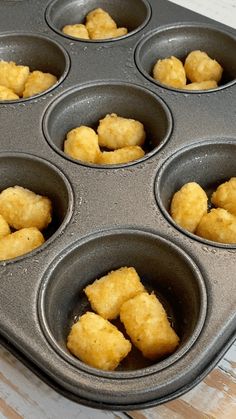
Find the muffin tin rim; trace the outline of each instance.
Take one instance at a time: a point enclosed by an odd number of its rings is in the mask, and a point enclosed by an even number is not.
[[[119,378],[126,379],[133,379],[143,377],[157,373],[164,369],[172,367],[176,363],[186,354],[189,352],[198,339],[203,329],[207,317],[208,299],[204,277],[204,272],[187,251],[157,232],[153,229],[149,229],[126,226],[112,227],[96,230],[88,234],[84,235],[79,239],[75,241],[59,252],[47,266],[41,276],[41,280],[37,295],[37,318],[42,332],[45,339],[55,352],[70,365],[78,371],[82,370],[92,376],[94,375],[103,377],[109,379]],[[52,274],[64,259],[82,246],[103,236],[109,237],[117,234],[133,234],[148,237],[165,243],[177,253],[191,269],[194,274],[194,279],[198,285],[200,304],[198,318],[194,329],[191,336],[183,346],[165,359],[151,366],[131,371],[105,371],[91,367],[69,353],[66,353],[57,342],[52,333],[48,324],[45,311],[45,299],[48,285]]]
[[[142,38],[138,41],[134,47],[133,55],[135,64],[140,74],[155,85],[162,88],[175,93],[179,93],[187,95],[190,94],[201,94],[214,93],[223,90],[232,86],[236,83],[236,77],[228,83],[221,85],[216,88],[214,88],[203,90],[192,90],[180,89],[169,86],[154,79],[150,74],[143,70],[140,59],[139,55],[143,46],[144,46],[146,42],[154,36],[166,30],[176,29],[193,28],[211,29],[226,35],[230,38],[236,42],[236,38],[230,30],[230,26],[228,30],[226,29],[220,28],[216,25],[212,23],[208,24],[199,22],[194,22],[187,21],[174,24],[166,24],[158,26],[158,28],[153,29],[142,36]]]
[[[147,14],[146,18],[140,26],[132,31],[129,32],[125,35],[120,36],[115,38],[100,39],[96,40],[79,38],[74,37],[63,33],[62,30],[57,29],[51,21],[49,14],[51,11],[50,9],[59,1],[57,0],[52,0],[46,7],[44,14],[44,19],[49,28],[59,35],[63,37],[71,40],[77,42],[84,42],[88,44],[96,44],[107,43],[105,42],[111,43],[128,38],[142,30],[147,25],[151,18],[152,14],[152,9],[150,4],[148,0],[141,0],[145,5],[146,6]]]
[[[39,32],[22,31],[18,30],[19,31],[8,31],[0,32],[0,40],[5,37],[10,36],[22,36],[42,39],[50,42],[59,49],[64,56],[65,60],[65,68],[61,76],[53,86],[46,90],[42,92],[27,98],[21,98],[13,100],[14,99],[8,100],[0,100],[0,106],[3,105],[13,104],[15,105],[31,101],[40,98],[44,95],[49,93],[55,89],[60,85],[61,85],[68,75],[71,67],[71,61],[69,53],[63,45],[55,39],[50,36],[50,35]],[[17,65],[27,65],[27,63],[22,64]]]
[[[211,246],[220,250],[232,250],[236,249],[236,244],[232,243],[227,244],[219,242],[212,241],[201,237],[195,234],[188,231],[177,224],[173,219],[162,203],[162,198],[161,200],[159,188],[160,180],[166,168],[177,158],[190,150],[198,148],[198,147],[216,144],[222,145],[232,145],[236,147],[236,141],[229,137],[225,141],[221,138],[217,137],[213,141],[206,137],[205,139],[198,142],[192,143],[194,144],[186,145],[173,152],[164,162],[158,170],[155,176],[154,183],[154,194],[157,205],[165,219],[185,236],[186,236],[198,243],[206,245]]]

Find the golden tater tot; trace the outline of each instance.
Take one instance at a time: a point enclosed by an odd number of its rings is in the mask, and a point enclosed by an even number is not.
[[[175,222],[183,228],[190,232],[194,233],[202,217],[207,211],[207,196],[204,190],[195,182],[190,182],[184,185],[183,185],[181,189],[174,194],[172,200],[170,209],[170,213]]]
[[[146,135],[144,129],[144,127],[142,123],[136,120],[117,116],[114,112],[113,114],[107,114],[104,118],[99,121],[99,125],[97,130],[98,134],[98,139],[100,147],[105,147],[109,149],[113,150],[128,146],[132,146],[136,145],[140,146],[144,143]]]
[[[67,346],[71,353],[90,366],[104,370],[112,371],[117,367],[120,362],[131,350],[131,344],[116,327],[107,320],[96,314],[91,312],[87,312],[78,319],[80,320],[73,325],[68,336]]]
[[[76,159],[87,162],[91,163],[95,163],[100,152],[98,141],[98,136],[95,131],[91,128],[86,126],[81,126],[74,129],[67,133],[67,137],[64,143],[64,152],[68,155]]]
[[[101,31],[105,30],[114,29],[118,28],[115,22],[112,18],[107,12],[100,8],[97,8],[88,13],[86,17],[86,27],[90,36],[90,32],[100,28]]]
[[[10,227],[9,226],[5,219],[4,219],[1,214],[0,217],[0,239],[11,233]]]
[[[83,24],[74,24],[70,25],[66,25],[62,28],[62,32],[68,35],[78,38],[85,39],[89,39],[89,36],[88,31],[85,25]]]
[[[4,190],[0,193],[0,213],[5,219],[10,226],[18,230],[19,229],[29,227],[36,227],[40,230],[46,228],[52,219],[52,204],[49,198],[44,196],[38,195],[31,191],[25,188],[18,186],[13,186],[15,187],[10,187]]]
[[[26,81],[25,86],[23,93],[23,97],[25,98],[33,96],[42,92],[48,89],[54,85],[57,81],[57,78],[53,75],[49,73],[44,73],[40,71],[32,71],[34,72],[30,73]]]
[[[184,67],[182,63],[177,57],[171,56],[171,57],[163,59],[158,60],[154,66],[153,71],[153,75],[154,79],[168,86],[179,88],[183,88],[186,84],[186,77]]]
[[[213,80],[219,82],[222,76],[223,69],[219,63],[215,60],[210,58],[205,52],[198,50],[189,53],[185,61],[184,67],[186,74],[187,78],[192,82],[199,82]]]
[[[96,161],[97,164],[114,164],[127,163],[138,159],[144,156],[145,154],[142,148],[138,146],[127,146],[113,151],[107,152],[105,151],[100,153]]]
[[[132,343],[142,352],[143,356],[149,359],[154,360],[172,353],[177,347],[179,343],[179,338],[171,326],[168,320],[167,315],[162,305],[154,294],[149,295],[148,293],[144,292],[125,302],[121,307],[120,314],[120,318],[125,327],[127,333],[131,339]]]
[[[170,213],[174,221],[182,227],[192,233],[196,230],[197,226],[200,221],[202,217],[207,211],[207,196],[204,190],[195,182],[189,182],[182,186],[182,188],[174,194],[171,203],[170,209]]]
[[[217,209],[212,209],[209,213],[205,214],[198,225],[196,232],[197,235],[206,239],[222,243],[236,243],[236,217],[224,209],[216,208]]]
[[[183,89],[188,90],[206,90],[216,88],[218,86],[215,80],[210,80],[208,81],[203,81],[198,83],[196,82],[187,84],[187,85],[183,87]]]
[[[9,88],[9,89],[13,90],[13,92],[19,96],[21,96],[24,90],[25,83],[27,78],[29,74],[29,67],[27,66],[16,65],[16,63],[12,62],[0,61],[0,85],[2,85]]]
[[[107,12],[100,8],[97,8],[89,13],[86,17],[86,27],[88,31],[90,39],[103,39],[114,38],[126,35],[128,31],[127,28],[121,27],[123,28],[117,28],[116,22],[112,18]]]
[[[122,28],[118,28],[104,29],[103,30],[99,29],[90,30],[90,39],[95,39],[93,40],[115,38],[123,36],[127,34],[128,32],[127,28],[121,27]]]
[[[232,177],[229,181],[222,184],[218,187],[216,191],[212,194],[211,201],[216,207],[219,207],[224,209],[236,216],[236,177]]]
[[[120,269],[113,271],[102,277],[86,287],[84,290],[93,310],[106,319],[115,319],[119,314],[121,305],[130,298],[145,290],[136,271],[133,267],[121,267]]]
[[[0,260],[5,260],[17,257],[25,254],[29,252],[38,247],[44,243],[44,238],[41,232],[36,228],[33,227],[29,228],[24,228],[7,235],[0,239]]]
[[[0,84],[0,100],[4,101],[7,100],[14,100],[19,99],[19,96],[14,93],[13,90],[9,89],[8,87],[2,86]]]

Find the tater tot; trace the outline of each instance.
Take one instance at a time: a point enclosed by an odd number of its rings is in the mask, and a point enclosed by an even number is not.
[[[0,213],[5,219],[10,226],[18,230],[19,229],[29,227],[36,227],[40,230],[46,228],[52,219],[52,204],[49,198],[44,196],[38,195],[31,191],[25,188],[18,186],[13,186],[15,187],[10,187],[4,190],[0,193]]]
[[[177,57],[171,56],[171,57],[163,59],[158,60],[154,66],[153,71],[153,75],[154,79],[168,86],[177,88],[181,88],[186,85],[186,77],[184,67],[182,63]]]
[[[144,357],[154,360],[172,353],[177,347],[179,343],[179,338],[171,326],[168,320],[167,315],[162,305],[154,294],[142,293],[122,304],[120,312],[120,318],[125,327],[126,331],[132,342],[142,353]]]
[[[74,129],[67,133],[67,137],[64,143],[64,152],[68,155],[76,159],[87,162],[91,163],[95,163],[100,152],[98,141],[98,136],[93,129],[86,126],[81,126]]]
[[[206,90],[216,88],[218,86],[215,80],[211,80],[207,81],[203,81],[198,83],[196,82],[187,84],[187,85],[183,87],[186,90]]]
[[[85,39],[89,39],[89,36],[88,31],[85,25],[83,24],[74,24],[70,25],[66,25],[62,28],[62,32],[68,35],[78,38]]]
[[[107,152],[105,151],[100,153],[97,158],[96,163],[99,164],[114,164],[127,163],[138,159],[144,156],[145,154],[142,148],[138,146],[127,146],[113,151]]]
[[[0,85],[2,85],[9,88],[9,89],[13,90],[13,92],[19,96],[21,96],[24,90],[25,83],[27,78],[29,74],[29,67],[27,66],[16,65],[16,63],[12,62],[0,61]]]
[[[100,147],[105,147],[109,149],[113,150],[127,146],[132,146],[136,145],[140,146],[144,143],[146,135],[144,129],[144,127],[142,123],[136,120],[117,116],[114,112],[111,114],[107,114],[104,118],[99,121],[99,125],[97,130],[98,134],[98,139]]]
[[[183,228],[190,232],[194,233],[202,217],[207,211],[207,196],[204,190],[195,182],[190,182],[184,185],[183,185],[181,189],[174,194],[171,202],[170,213],[175,222]]]
[[[113,271],[102,277],[86,287],[84,291],[90,302],[92,309],[104,318],[107,319],[115,319],[119,314],[121,305],[130,298],[145,290],[136,271],[133,267],[121,267],[120,269]]]
[[[236,217],[224,209],[216,208],[217,209],[212,209],[209,213],[205,214],[198,225],[196,232],[197,235],[206,239],[222,243],[236,243]]]
[[[42,92],[48,89],[54,85],[57,81],[57,78],[53,75],[49,73],[44,73],[40,71],[32,71],[34,72],[30,73],[27,79],[25,84],[25,88],[23,92],[23,97],[25,98],[33,96]]]
[[[9,226],[5,219],[4,219],[1,214],[0,217],[0,239],[11,233],[10,227]]]
[[[19,99],[19,96],[14,93],[13,90],[9,89],[8,87],[2,86],[0,84],[0,99],[1,101],[10,100],[14,100]]]
[[[44,243],[44,238],[41,232],[36,228],[33,227],[29,228],[24,228],[7,235],[0,239],[0,260],[5,260],[17,257],[25,254],[29,252],[38,247]]]
[[[90,30],[90,39],[95,39],[93,40],[100,39],[104,39],[115,38],[123,36],[127,34],[128,32],[127,28],[122,27],[120,28],[103,29],[96,29]]]
[[[205,81],[214,80],[218,83],[222,76],[223,70],[220,64],[215,60],[210,58],[205,52],[198,50],[189,53],[185,61],[184,66],[187,78],[192,82],[200,82]]]
[[[219,207],[224,209],[236,216],[236,177],[232,177],[229,181],[222,184],[218,187],[216,191],[212,194],[211,201],[216,207]]]
[[[110,29],[114,29],[118,28],[115,22],[112,18],[107,12],[100,8],[97,8],[88,13],[86,17],[86,27],[89,33],[89,34],[95,30],[99,29],[101,31],[105,31]]]
[[[121,361],[131,350],[131,344],[115,326],[95,313],[88,312],[79,318],[79,321],[73,325],[68,336],[67,346],[71,353],[72,353],[82,361],[91,366],[97,368],[110,371],[115,369]]]

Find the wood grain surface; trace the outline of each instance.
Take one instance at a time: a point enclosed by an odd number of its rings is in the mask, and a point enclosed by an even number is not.
[[[77,404],[60,395],[43,382],[5,349],[0,347],[0,419],[96,419],[123,419],[129,417],[135,419],[201,419],[205,418],[216,419],[236,419],[236,344],[234,344],[217,367],[198,385],[180,398],[157,407],[140,411],[124,412],[110,412],[94,410]],[[181,5],[232,27],[236,28],[236,0],[175,0],[174,3]]]

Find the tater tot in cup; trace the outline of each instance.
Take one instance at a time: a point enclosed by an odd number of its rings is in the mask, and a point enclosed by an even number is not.
[[[51,87],[57,82],[57,78],[53,75],[49,73],[45,73],[40,71],[32,71],[34,72],[30,73],[26,81],[25,86],[23,93],[23,98],[27,98],[38,94],[42,92],[43,92]]]
[[[138,146],[128,146],[112,151],[105,152],[107,151],[105,151],[100,153],[97,158],[96,163],[101,165],[112,164],[117,164],[126,163],[142,158],[145,154],[142,148]]]
[[[199,236],[208,240],[209,240],[221,243],[230,244],[236,243],[236,217],[224,209],[220,208],[216,208],[211,210],[211,211],[203,216],[197,228],[196,233]]]
[[[65,25],[62,30],[62,32],[70,36],[83,39],[89,39],[89,36],[88,31],[85,25],[83,24],[74,24],[72,25]]]
[[[232,177],[229,181],[224,183],[219,186],[218,187],[216,191],[212,194],[211,201],[216,207],[219,207],[224,209],[228,211],[232,214],[236,216],[236,177]]]
[[[186,84],[186,77],[184,67],[182,63],[177,57],[171,56],[171,57],[163,59],[158,60],[154,66],[153,71],[153,75],[154,79],[168,86],[178,88],[183,88]]]
[[[16,94],[19,96],[22,96],[24,89],[25,83],[29,74],[30,71],[28,66],[16,65],[16,63],[11,61],[12,62],[0,61],[0,85],[2,85],[10,89]]]
[[[95,30],[100,29],[98,30],[105,31],[111,29],[116,29],[117,27],[116,23],[115,22],[112,18],[107,12],[100,8],[97,8],[88,13],[86,17],[86,27],[89,33],[89,34]]]
[[[144,288],[136,271],[133,267],[121,267],[120,269],[113,271],[102,277],[86,287],[84,291],[90,302],[92,309],[101,316],[106,319],[114,319],[118,317],[121,305],[130,298],[133,297],[139,293],[144,291]]]
[[[217,88],[218,85],[217,84],[215,80],[208,80],[210,81],[206,81],[190,83],[183,87],[183,89],[188,90],[206,90],[210,89]]]
[[[12,90],[7,87],[0,85],[0,100],[4,101],[7,100],[18,100],[19,98],[19,96],[14,93],[13,90]]]
[[[98,134],[99,147],[105,147],[111,150],[113,150],[128,146],[143,146],[146,136],[143,124],[136,120],[122,117],[118,116],[114,113],[110,114],[107,114],[104,118],[99,121],[99,125],[97,130]]]
[[[81,126],[74,129],[67,133],[66,139],[64,143],[64,152],[71,157],[85,162],[91,163],[95,163],[100,152],[100,149],[98,143],[98,136],[95,131],[91,128],[86,126]]]
[[[209,57],[205,52],[198,50],[189,53],[185,61],[184,67],[186,74],[187,78],[192,82],[201,82],[205,81],[214,80],[218,83],[221,79],[223,71],[223,69],[219,63],[215,60]]]
[[[207,213],[208,203],[208,199],[206,194],[204,190],[195,182],[190,182],[184,185],[183,185],[181,189],[174,194],[171,203],[170,209],[170,213],[175,222],[183,228],[190,232],[194,233],[203,215]]]
[[[131,344],[117,328],[107,320],[96,314],[88,311],[86,314],[82,315],[76,323],[72,327],[67,340],[67,347],[71,353],[90,366],[103,370],[110,371],[114,370],[119,364],[123,358],[127,356],[131,349]]]
[[[0,213],[11,227],[18,230],[19,229],[29,227],[35,227],[41,230],[46,228],[52,219],[52,204],[49,198],[37,194],[25,188],[18,186],[10,187],[4,190],[0,194]]]
[[[21,256],[31,251],[40,246],[44,243],[44,238],[41,232],[36,228],[32,227],[30,228],[24,228],[7,235],[0,239],[0,260],[6,260]]]
[[[1,214],[0,217],[0,239],[11,233],[10,227],[9,226],[5,219],[4,219]]]
[[[162,305],[154,294],[149,295],[148,293],[144,292],[130,299],[121,306],[120,317],[121,321],[124,325],[127,333],[134,345],[142,352],[143,356],[149,359],[154,360],[173,353],[179,344],[179,338],[171,326],[168,320],[167,315]]]

